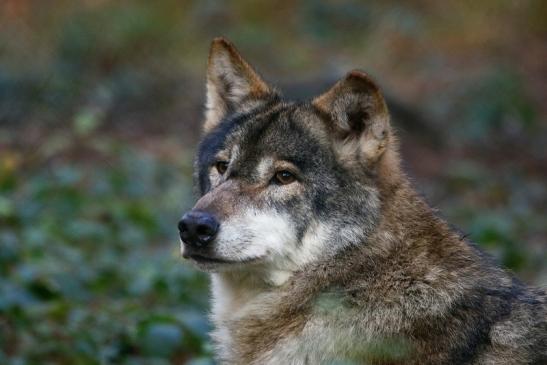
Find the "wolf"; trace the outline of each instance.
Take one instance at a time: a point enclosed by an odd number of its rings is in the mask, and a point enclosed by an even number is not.
[[[397,140],[382,92],[368,74],[353,70],[324,93],[306,102],[290,102],[262,79],[229,41],[219,38],[212,41],[207,70],[205,120],[195,162],[195,181],[200,200],[178,223],[183,257],[211,276],[213,340],[217,362],[227,364],[547,364],[547,298],[545,292],[525,286],[437,216],[412,187],[401,167]]]

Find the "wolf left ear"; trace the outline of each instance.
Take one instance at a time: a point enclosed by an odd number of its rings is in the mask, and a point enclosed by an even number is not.
[[[249,109],[266,99],[272,92],[268,86],[241,56],[232,43],[223,38],[217,38],[212,41],[209,55],[207,75],[206,108],[204,130],[207,132],[211,130],[229,113],[233,111],[244,111]]]
[[[377,161],[386,149],[391,135],[388,110],[384,99],[377,85],[370,79],[368,75],[360,71],[352,71],[343,79],[337,82],[330,90],[313,100],[312,104],[331,120],[333,130],[336,137],[336,150],[340,157],[347,161],[358,160],[370,164]]]

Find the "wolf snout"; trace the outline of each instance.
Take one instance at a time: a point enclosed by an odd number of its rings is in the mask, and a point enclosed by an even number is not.
[[[187,245],[193,247],[203,247],[210,243],[215,237],[218,232],[220,225],[218,221],[212,214],[201,211],[191,211],[186,213],[178,223],[178,227],[181,240]]]

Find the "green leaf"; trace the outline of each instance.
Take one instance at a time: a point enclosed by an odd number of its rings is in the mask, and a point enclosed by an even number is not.
[[[181,347],[183,340],[183,333],[181,329],[178,325],[171,323],[150,323],[143,331],[141,339],[141,345],[144,353],[151,356],[168,357],[172,355]]]

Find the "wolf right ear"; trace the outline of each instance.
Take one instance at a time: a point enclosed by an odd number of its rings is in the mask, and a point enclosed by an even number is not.
[[[207,75],[206,108],[204,129],[206,133],[211,130],[231,111],[244,111],[249,109],[266,99],[272,92],[268,86],[241,56],[232,43],[223,38],[217,38],[212,41],[209,55]]]
[[[360,160],[370,165],[377,161],[384,152],[392,135],[389,120],[389,115],[385,101],[377,85],[372,81],[368,75],[360,71],[352,71],[325,93],[314,99],[312,103],[316,108],[330,119],[332,129],[337,139],[336,148],[340,158],[347,161]]]

